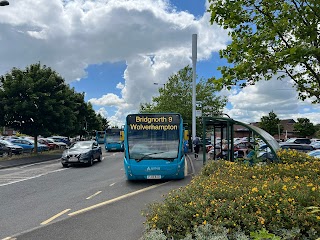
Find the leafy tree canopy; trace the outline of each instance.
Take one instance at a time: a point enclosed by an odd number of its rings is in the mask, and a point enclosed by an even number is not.
[[[103,122],[95,113],[90,103],[85,103],[83,93],[77,93],[66,84],[63,78],[50,68],[44,65],[39,63],[28,66],[23,70],[14,67],[12,71],[0,77],[0,125],[12,127],[22,133],[35,137],[35,144],[38,135],[47,136],[54,134],[71,136],[80,135],[84,126],[88,126],[92,129],[97,128],[102,128]]]
[[[159,96],[152,98],[152,102],[143,104],[140,105],[140,112],[143,113],[172,112],[180,113],[186,123],[191,127],[192,121],[192,68],[187,66],[179,71],[171,76],[170,76],[164,87],[159,89]],[[203,115],[219,115],[226,104],[226,98],[215,95],[214,84],[212,79],[206,81],[202,79],[196,84],[196,95],[197,101],[201,101],[203,106]],[[202,128],[196,126],[200,133]]]
[[[313,135],[316,131],[316,129],[314,125],[310,121],[308,118],[297,118],[298,122],[297,122],[293,125],[294,129],[294,131],[296,131],[298,136],[301,137],[308,137]]]
[[[216,23],[226,29],[230,29],[229,34],[233,40],[224,50],[220,51],[221,58],[226,58],[231,65],[219,68],[223,76],[217,82],[218,90],[225,86],[229,89],[234,85],[238,84],[243,87],[248,85],[252,85],[261,80],[270,80],[275,74],[279,80],[287,77],[291,78],[299,94],[299,98],[303,100],[310,97],[314,103],[320,103],[320,36],[319,31],[320,13],[320,7],[319,0],[306,0],[302,1],[294,0],[281,1],[275,0],[208,0],[211,4],[208,11],[211,12],[211,24]]]
[[[58,127],[60,128],[71,123],[71,118],[65,115],[69,108],[65,104],[67,88],[62,78],[55,72],[51,69],[38,63],[30,66],[23,70],[13,68],[11,72],[1,77],[1,87],[0,94],[2,101],[2,105],[3,117],[2,121],[4,124],[31,136],[46,135],[56,131]]]
[[[261,122],[259,123],[259,127],[266,131],[271,135],[273,136],[274,135],[279,134],[279,129],[281,134],[282,130],[283,132],[283,127],[284,126],[280,125],[280,120],[277,116],[272,110],[268,115],[269,116],[264,116],[261,118]]]

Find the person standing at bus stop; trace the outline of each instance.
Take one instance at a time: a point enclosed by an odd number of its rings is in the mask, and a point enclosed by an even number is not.
[[[200,147],[200,141],[198,137],[194,137],[196,138],[193,140],[194,151],[195,153],[195,160],[198,160],[198,158]]]

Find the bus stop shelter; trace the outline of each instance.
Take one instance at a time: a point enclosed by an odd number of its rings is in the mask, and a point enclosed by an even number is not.
[[[248,131],[248,140],[258,138],[265,142],[265,143],[270,149],[273,155],[275,160],[278,160],[276,153],[279,148],[279,144],[274,137],[264,130],[258,127],[241,122],[235,120],[231,118],[216,116],[218,117],[203,117],[203,137],[205,140],[207,133],[207,129],[210,129],[213,134],[214,138],[213,144],[211,140],[211,143],[213,146],[214,151],[216,151],[216,134],[220,132],[221,141],[223,139],[227,140],[227,147],[228,145],[227,154],[227,159],[233,162],[235,157],[234,152],[234,125],[239,125],[245,127]],[[207,159],[205,141],[203,141],[203,164],[206,164]],[[214,152],[214,160],[216,157],[216,153]]]

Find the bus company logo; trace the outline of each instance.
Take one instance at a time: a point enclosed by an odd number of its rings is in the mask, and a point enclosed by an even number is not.
[[[147,171],[160,171],[160,167],[149,167],[148,166]]]

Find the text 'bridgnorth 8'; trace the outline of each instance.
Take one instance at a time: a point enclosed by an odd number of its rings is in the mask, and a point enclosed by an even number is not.
[[[136,116],[135,120],[137,124],[138,123],[150,123],[148,124],[155,123],[161,123],[172,122],[172,117],[163,117],[165,116],[159,117],[142,117]]]

